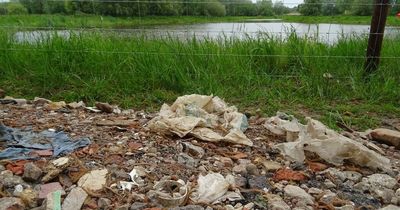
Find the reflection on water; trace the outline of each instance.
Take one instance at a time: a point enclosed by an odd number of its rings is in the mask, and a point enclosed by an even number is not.
[[[77,29],[69,30],[49,30],[21,31],[16,33],[14,38],[20,42],[39,42],[44,39],[52,38],[55,34],[60,37],[68,39],[73,34],[90,33],[94,32],[106,35],[117,35],[126,37],[135,36],[144,36],[150,38],[154,38],[171,37],[183,40],[194,37],[200,39],[207,38],[216,39],[221,37],[242,39],[247,38],[254,38],[261,37],[265,38],[272,37],[283,39],[287,38],[289,34],[293,32],[302,37],[308,37],[326,43],[335,43],[343,36],[366,36],[369,32],[369,26],[365,25],[328,24],[313,24],[291,23],[265,22],[261,23],[211,23],[203,24],[181,25],[158,26],[142,28],[126,29],[101,29],[81,30]],[[400,34],[400,27],[387,27],[385,32],[386,36],[391,36]]]

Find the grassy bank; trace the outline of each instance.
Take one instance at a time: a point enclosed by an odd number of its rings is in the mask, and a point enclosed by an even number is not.
[[[130,17],[128,18],[118,17],[86,15],[69,16],[63,15],[6,15],[4,16],[0,16],[0,26],[25,27],[31,27],[35,28],[46,27],[73,28],[91,28],[95,27],[110,28],[129,28],[143,26],[161,25],[182,24],[207,23],[214,22],[241,22],[253,19],[267,19],[278,18],[287,22],[310,23],[330,23],[353,24],[364,24],[369,25],[372,17],[348,16],[320,16],[316,17],[300,16],[263,17],[195,17],[191,16],[169,17],[156,16],[150,17]],[[400,26],[400,19],[393,17],[389,17],[387,23],[391,26]]]
[[[163,102],[170,102],[180,95],[194,93],[219,95],[232,103],[249,110],[262,109],[265,113],[272,114],[279,110],[297,114],[307,113],[324,121],[332,126],[338,120],[359,128],[366,128],[377,124],[382,117],[400,117],[400,87],[399,60],[388,58],[382,59],[382,68],[366,83],[362,78],[363,57],[366,46],[366,40],[361,38],[345,39],[334,45],[328,45],[300,38],[293,35],[285,42],[275,39],[261,39],[231,40],[227,39],[199,41],[194,39],[183,42],[173,39],[149,40],[142,38],[125,38],[92,34],[82,34],[66,40],[61,38],[50,39],[39,44],[9,41],[10,31],[0,31],[0,86],[13,96],[31,98],[39,96],[68,101],[84,100],[88,102],[99,101],[107,101],[126,107],[143,108],[149,110],[157,110]],[[394,40],[386,40],[383,52],[384,57],[400,56],[400,37]],[[326,77],[325,73],[331,74],[333,78]]]
[[[371,16],[283,16],[284,21],[289,22],[310,23],[310,24],[323,23],[327,23],[346,24],[359,24],[370,25],[371,21]],[[397,18],[393,16],[389,16],[387,20],[387,25],[390,26],[400,26],[400,19]]]

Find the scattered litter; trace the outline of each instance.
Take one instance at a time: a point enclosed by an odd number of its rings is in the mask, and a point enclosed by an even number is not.
[[[172,180],[165,180],[158,182],[154,185],[153,190],[154,188],[155,197],[158,203],[162,205],[164,207],[170,207],[168,208],[180,206],[185,201],[187,197],[189,192],[188,187],[183,180],[174,181]]]
[[[193,193],[193,197],[192,199],[197,202],[209,203],[210,204],[216,201],[227,193],[230,185],[232,184],[232,181],[230,181],[230,177],[225,178],[225,177],[218,173],[210,173],[205,176],[199,175],[198,181],[198,187],[197,192]]]
[[[254,144],[245,135],[243,132],[247,129],[248,125],[247,119],[245,115],[238,112],[235,106],[228,107],[226,103],[218,97],[199,95],[194,95],[181,96],[169,107],[166,103],[162,106],[158,116],[153,119],[149,122],[148,126],[153,132],[168,133],[173,133],[181,137],[183,137],[189,134],[205,141],[217,142],[222,141],[251,146]]]
[[[53,150],[53,157],[57,157],[57,156],[70,153],[75,150],[86,146],[90,144],[90,140],[87,138],[82,138],[75,140],[70,139],[67,134],[62,131],[58,132],[47,130],[37,133],[33,132],[31,129],[27,129],[23,130],[15,128],[11,128],[0,124],[0,142],[4,141],[6,142],[7,148],[0,152],[0,159],[8,159],[12,160],[25,159],[32,159],[36,158],[32,153],[38,150]]]
[[[329,163],[336,165],[342,165],[344,160],[347,160],[356,164],[376,169],[389,170],[390,168],[390,161],[388,158],[384,157],[360,143],[344,136],[328,128],[320,122],[314,119],[308,118],[308,123],[306,126],[297,122],[297,126],[300,130],[299,137],[296,141],[276,145],[277,148],[285,155],[298,162],[304,162],[305,158],[305,151],[313,152]],[[278,123],[276,127],[278,130],[287,131],[282,133],[286,135],[287,139],[292,140],[293,133],[291,134],[286,130],[287,124],[291,124],[297,120],[288,121],[281,119],[278,120],[279,117],[273,117]],[[291,128],[296,126],[290,126]]]

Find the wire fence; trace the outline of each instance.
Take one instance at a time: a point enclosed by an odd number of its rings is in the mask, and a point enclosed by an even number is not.
[[[212,5],[217,1],[195,1],[129,0],[75,0],[71,1],[59,0],[48,0],[48,2],[92,3],[93,16],[81,16],[86,23],[81,26],[71,26],[67,24],[54,24],[50,17],[48,25],[29,25],[30,23],[18,21],[11,24],[7,23],[0,24],[0,30],[13,30],[13,39],[19,39],[15,37],[19,32],[21,43],[28,42],[38,42],[35,39],[56,34],[63,30],[68,31],[66,39],[73,34],[79,34],[93,31],[106,34],[115,33],[129,33],[128,36],[135,37],[139,35],[154,39],[166,37],[170,38],[187,39],[198,38],[217,39],[222,37],[234,39],[262,39],[277,38],[283,42],[293,34],[302,38],[333,46],[346,37],[360,37],[367,42],[366,36],[385,34],[371,32],[369,25],[345,25],[330,23],[287,23],[283,20],[257,20],[257,16],[251,18],[247,17],[242,20],[225,21],[218,23],[218,19],[204,15],[202,24],[188,24],[181,25],[168,22],[168,26],[163,26],[162,22],[158,25],[156,16],[145,15],[140,6],[137,7],[139,15],[120,19],[127,23],[127,28],[120,28],[111,26],[101,26],[107,16],[101,14],[94,5],[101,3],[113,5],[120,4],[131,4],[149,5],[153,4],[164,5],[190,5]],[[67,49],[62,50],[41,48],[40,46],[28,47],[22,43],[22,47],[10,46],[0,47],[0,52],[14,52],[23,51],[28,52],[79,53],[118,54],[145,55],[155,56],[160,55],[193,56],[255,57],[260,58],[290,58],[317,59],[327,59],[327,62],[338,62],[342,59],[357,59],[362,60],[366,59],[366,54],[359,54],[355,55],[350,53],[336,54],[328,50],[325,55],[319,55],[307,54],[303,55],[256,53],[249,54],[243,53],[229,53],[223,52],[219,53],[211,52],[207,53],[194,51],[190,52],[181,52],[174,50],[170,52],[163,52],[151,50],[133,51],[86,49],[75,50]],[[389,40],[398,39],[400,32],[400,27],[391,27],[386,29],[385,41]],[[393,53],[381,56],[380,59],[398,63],[400,59],[400,54],[396,54],[400,50],[394,49],[388,51]],[[347,1],[340,3],[341,7],[369,6],[373,7],[388,4],[364,3],[351,3]],[[317,3],[306,3],[310,6],[326,6],[330,10],[334,10],[337,5],[332,1],[324,1]],[[236,5],[256,5],[256,2],[234,1],[221,1],[225,7]],[[299,3],[282,1],[282,5],[289,8],[299,7]],[[89,19],[96,17],[101,24],[90,25]],[[390,6],[394,8],[400,4],[396,1],[391,1]],[[187,12],[173,18],[178,18],[192,15]],[[397,46],[384,45],[385,49]],[[147,24],[147,22],[153,18],[154,22]],[[137,21],[130,25],[128,21]],[[289,77],[297,77],[294,75],[285,75]],[[279,77],[283,75],[269,75]],[[59,14],[53,17],[58,18]]]

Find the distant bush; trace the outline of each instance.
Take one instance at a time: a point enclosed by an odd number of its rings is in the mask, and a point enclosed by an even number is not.
[[[12,15],[27,14],[28,12],[28,11],[22,4],[18,3],[8,3],[6,7],[6,13]]]

